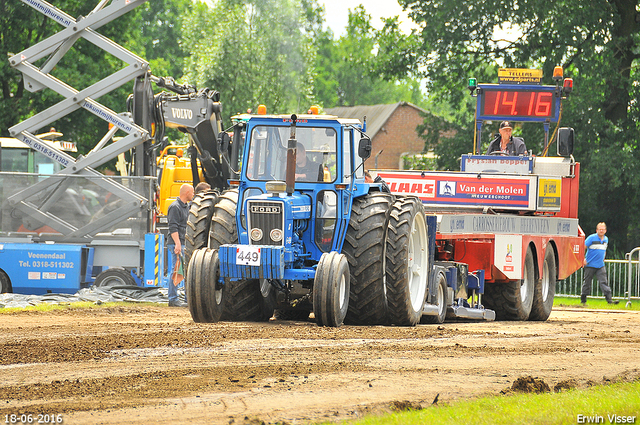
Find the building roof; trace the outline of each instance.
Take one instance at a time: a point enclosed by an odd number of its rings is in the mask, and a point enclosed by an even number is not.
[[[363,105],[348,107],[343,107],[327,108],[323,111],[327,114],[335,115],[342,118],[355,118],[361,121],[366,115],[367,129],[366,133],[373,139],[386,123],[399,106],[409,106],[418,110],[423,113],[427,113],[424,109],[407,102],[399,102],[392,104]]]

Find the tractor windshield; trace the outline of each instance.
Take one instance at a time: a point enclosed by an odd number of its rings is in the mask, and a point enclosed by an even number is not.
[[[336,177],[336,132],[333,128],[325,127],[297,127],[296,138],[298,142],[297,151],[296,180],[310,182],[333,182]],[[247,177],[251,180],[261,180],[266,181],[277,180],[284,181],[286,176],[287,145],[290,134],[290,127],[262,126],[255,126],[251,132],[249,154],[247,161]]]

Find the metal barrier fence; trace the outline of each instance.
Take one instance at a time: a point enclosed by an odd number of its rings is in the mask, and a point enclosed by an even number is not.
[[[636,260],[631,261],[627,260],[605,260],[605,266],[607,270],[608,281],[614,298],[623,298],[640,299],[640,261]],[[566,279],[557,282],[556,289],[556,295],[574,297],[580,297],[583,277],[583,269],[581,268]],[[603,297],[596,279],[591,282],[591,296]]]

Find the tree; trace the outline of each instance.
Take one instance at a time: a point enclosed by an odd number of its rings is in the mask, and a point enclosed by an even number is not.
[[[186,63],[185,78],[199,87],[208,86],[222,92],[225,117],[255,108],[260,104],[265,104],[270,112],[285,113],[305,111],[312,103],[312,65],[315,53],[306,30],[308,24],[297,3],[291,0],[270,1],[266,0],[220,0],[211,8],[201,3],[196,5],[183,24],[183,45],[189,45],[192,53]]]
[[[411,10],[410,17],[421,25],[419,58],[414,61],[398,63],[385,69],[386,74],[393,77],[415,71],[420,60],[425,66],[421,68],[431,97],[447,105],[447,109],[465,111],[463,119],[455,113],[456,123],[468,134],[472,134],[472,110],[468,109],[466,78],[474,75],[481,82],[496,82],[496,67],[538,68],[543,70],[546,84],[550,84],[553,66],[562,65],[566,75],[574,78],[575,91],[564,107],[561,124],[574,127],[579,143],[574,154],[582,166],[580,213],[581,223],[586,230],[593,229],[598,221],[607,221],[614,245],[626,250],[638,243],[640,220],[634,213],[640,206],[640,180],[636,175],[640,161],[640,153],[637,148],[640,114],[637,104],[638,84],[637,62],[640,27],[637,1],[621,0],[584,2],[579,0],[561,0],[550,2],[539,0],[518,0],[511,2],[496,0],[479,0],[471,3],[458,0],[398,0],[402,6]],[[542,141],[527,134],[527,146],[539,152]],[[501,35],[510,28],[516,36],[507,40]]]
[[[384,29],[376,30],[371,24],[371,17],[361,5],[350,11],[346,34],[337,40],[333,40],[333,34],[329,31],[317,32],[314,37],[317,50],[315,67],[316,71],[315,94],[319,102],[325,107],[381,104],[405,101],[424,106],[424,98],[419,82],[404,75],[397,78],[385,79],[384,63],[387,59],[391,62],[400,58],[394,54],[401,48],[403,52],[409,51],[413,41],[406,41],[407,36],[399,32],[397,17],[386,19]],[[389,56],[383,60],[376,57],[376,51],[383,51]],[[397,48],[392,47],[397,42]]]
[[[136,45],[133,44],[133,39],[139,32],[134,30],[130,35],[132,39],[124,43],[149,62],[154,75],[161,76],[170,76],[178,79],[182,77],[184,68],[184,60],[189,56],[190,46],[180,43],[182,32],[183,20],[194,3],[190,0],[156,0],[148,1],[134,10],[132,14],[132,25],[141,29]]]

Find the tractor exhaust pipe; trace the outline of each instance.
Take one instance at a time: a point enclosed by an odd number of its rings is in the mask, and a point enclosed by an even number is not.
[[[290,137],[288,141],[287,159],[286,178],[286,191],[288,196],[292,195],[294,191],[295,183],[296,164],[297,152],[296,127],[297,116],[292,113],[291,118]]]

